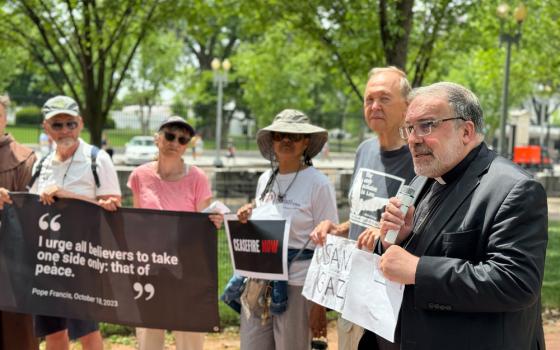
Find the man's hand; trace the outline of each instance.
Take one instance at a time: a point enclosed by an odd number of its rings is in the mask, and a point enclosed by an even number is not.
[[[103,208],[108,211],[116,211],[120,206],[121,208],[121,202],[120,197],[114,197],[110,197],[102,198],[98,198],[98,200],[97,204]]]
[[[327,333],[327,325],[326,310],[323,306],[313,303],[312,304],[309,319],[309,324],[313,337],[326,337]]]
[[[379,238],[381,234],[379,229],[375,227],[369,227],[360,234],[357,240],[357,247],[360,249],[364,248],[370,251],[374,249],[375,242]]]
[[[244,224],[248,221],[252,214],[253,207],[254,206],[250,203],[241,207],[237,212],[237,216],[239,221]]]
[[[47,187],[44,191],[39,194],[39,199],[42,204],[46,205],[50,205],[54,203],[55,201],[55,196],[60,198],[59,194],[64,194],[64,192],[60,193],[58,193],[62,190],[56,185],[52,185]]]
[[[5,203],[10,204],[12,204],[12,201],[10,197],[9,192],[6,188],[0,188],[0,210],[2,210]]]
[[[412,233],[412,227],[414,211],[414,206],[411,206],[408,210],[406,217],[400,210],[401,203],[399,199],[395,197],[390,198],[388,203],[385,207],[385,212],[381,215],[380,226],[380,236],[384,249],[387,249],[391,244],[384,241],[388,230],[397,230],[400,231],[394,244],[398,245]]]
[[[329,220],[322,220],[320,224],[316,226],[310,234],[310,237],[313,242],[318,245],[323,245],[326,241],[326,235],[329,233],[335,233],[338,226]]]
[[[420,258],[411,254],[400,246],[393,245],[389,247],[381,257],[380,262],[380,268],[386,278],[394,282],[405,284],[415,284],[415,277],[417,268]]]

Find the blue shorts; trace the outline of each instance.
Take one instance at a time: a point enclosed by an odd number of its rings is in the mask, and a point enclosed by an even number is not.
[[[35,336],[39,337],[43,337],[63,330],[68,329],[69,337],[72,341],[78,339],[95,331],[99,330],[97,321],[90,321],[73,319],[48,316],[42,316],[36,315],[33,317],[34,321]]]

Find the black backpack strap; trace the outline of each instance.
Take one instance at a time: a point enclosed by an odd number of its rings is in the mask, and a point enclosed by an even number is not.
[[[100,149],[94,145],[92,145],[91,154],[90,153],[91,161],[91,168],[94,178],[96,186],[98,189],[100,187],[100,183],[99,178],[97,171],[97,165],[96,161],[98,153],[99,153]]]
[[[35,182],[40,175],[43,165],[43,164],[48,156],[51,155],[52,151],[51,151],[42,157],[37,165],[35,172],[33,173],[31,178],[30,181],[27,186],[27,190],[30,190],[33,186]]]

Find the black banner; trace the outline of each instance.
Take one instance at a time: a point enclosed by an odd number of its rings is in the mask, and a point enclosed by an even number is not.
[[[208,214],[123,208],[115,212],[109,212],[96,205],[84,201],[63,199],[50,206],[42,205],[35,194],[12,193],[13,205],[5,205],[2,214],[0,237],[0,309],[25,313],[95,320],[143,327],[205,332],[219,330],[217,268],[217,244],[216,229],[208,218]]]
[[[287,279],[287,271],[285,257],[287,247],[284,247],[284,239],[286,224],[286,220],[249,220],[246,225],[234,220],[227,220],[227,225],[231,255],[235,271],[239,275],[269,279]]]

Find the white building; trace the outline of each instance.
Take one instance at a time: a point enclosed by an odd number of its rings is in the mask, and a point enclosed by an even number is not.
[[[162,122],[173,114],[171,107],[167,105],[160,105],[152,106],[150,111],[147,106],[142,107],[138,105],[132,105],[130,106],[125,106],[121,111],[111,111],[110,114],[111,118],[115,121],[115,125],[116,129],[129,129],[140,130],[142,125],[142,118],[147,121],[150,130],[156,130]]]

